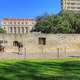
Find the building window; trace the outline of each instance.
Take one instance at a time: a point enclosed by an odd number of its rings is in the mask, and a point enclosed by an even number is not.
[[[29,25],[32,25],[32,22],[28,22]]]
[[[11,26],[9,29],[10,33],[12,33],[13,29]]]
[[[8,41],[6,40],[4,40],[4,43],[8,43]]]
[[[19,43],[18,41],[13,41],[13,46],[17,47]]]
[[[16,33],[16,27],[14,27],[14,33]]]
[[[18,27],[18,33],[20,33],[20,27]]]
[[[24,22],[21,23],[24,24]]]
[[[6,24],[6,22],[2,23],[5,24]]]
[[[22,48],[23,48],[23,44],[22,43],[17,41],[13,41],[13,45],[14,47],[18,47],[19,49]]]
[[[16,22],[13,23],[16,24]]]
[[[20,22],[17,23],[20,24]]]
[[[25,24],[28,24],[28,22],[25,22]]]
[[[3,42],[3,40],[0,40],[0,44],[4,43]]]
[[[6,40],[0,40],[0,44],[4,44],[3,43],[5,44],[9,42]]]
[[[26,33],[28,32],[28,27],[25,27]]]
[[[77,9],[80,9],[80,7],[77,7]]]
[[[22,33],[24,33],[24,27],[22,27]]]
[[[46,38],[44,37],[40,37],[39,40],[39,45],[46,45]]]
[[[9,23],[12,24],[12,22]]]

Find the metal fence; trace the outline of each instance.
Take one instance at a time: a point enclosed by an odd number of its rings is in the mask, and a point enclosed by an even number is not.
[[[59,59],[71,57],[80,57],[80,50],[76,51],[67,51],[67,50],[65,47],[62,51],[60,48],[56,48],[56,49],[52,51],[53,50],[49,50],[46,52],[44,48],[41,49],[41,53],[30,53],[28,50],[28,53],[26,48],[23,48],[23,51],[17,52],[18,51],[14,52],[0,52],[0,59]]]

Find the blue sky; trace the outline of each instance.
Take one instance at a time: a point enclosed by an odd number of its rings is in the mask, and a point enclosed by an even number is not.
[[[8,17],[13,18],[35,18],[37,16],[41,15],[45,13],[51,13],[49,14],[55,13],[55,14],[59,12],[60,10],[60,0],[0,0],[0,18]]]

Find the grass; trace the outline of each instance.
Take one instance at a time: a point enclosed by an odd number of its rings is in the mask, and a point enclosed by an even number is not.
[[[0,80],[80,80],[80,59],[77,59],[73,58],[75,59],[70,59],[54,60],[39,60],[41,59],[33,60],[9,60],[5,61],[4,59],[4,61],[0,61]]]

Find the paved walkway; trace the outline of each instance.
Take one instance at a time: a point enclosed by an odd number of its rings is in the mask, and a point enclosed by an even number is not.
[[[20,54],[16,53],[12,53],[8,52],[10,53],[0,53],[0,58],[1,60],[6,59],[28,59],[26,58],[31,59],[32,59],[36,58],[34,59],[39,58],[47,58],[52,59],[50,58],[54,59],[60,57],[58,55],[51,53],[28,53],[24,54],[26,53]]]
[[[25,53],[27,54],[23,53],[24,54],[13,53],[7,52],[9,53],[2,53],[1,51],[0,56],[0,60],[11,59],[32,59],[41,58],[46,59],[44,58],[52,59],[56,59],[70,57],[80,57],[80,53],[76,54],[78,53],[74,54],[76,53],[70,53],[72,54],[68,53],[70,54],[64,54],[64,55],[60,53],[59,54],[57,53]]]

